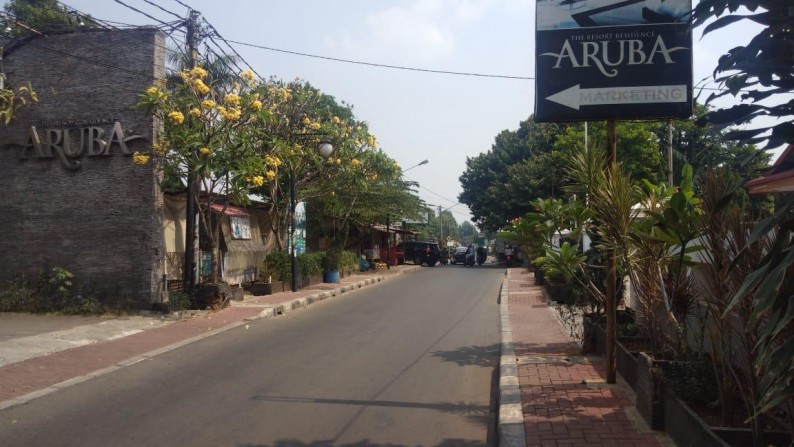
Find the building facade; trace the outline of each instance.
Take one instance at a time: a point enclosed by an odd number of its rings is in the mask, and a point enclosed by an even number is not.
[[[4,209],[0,216],[0,282],[24,275],[30,279],[57,266],[73,272],[75,286],[87,285],[107,304],[120,308],[144,308],[163,299],[164,244],[163,197],[154,163],[143,166],[133,164],[132,155],[135,151],[148,153],[155,142],[156,123],[151,116],[135,108],[139,93],[165,75],[165,35],[154,29],[73,33],[2,42],[4,71],[9,85],[19,86],[30,82],[39,97],[39,102],[21,108],[11,124],[0,129],[0,185]]]

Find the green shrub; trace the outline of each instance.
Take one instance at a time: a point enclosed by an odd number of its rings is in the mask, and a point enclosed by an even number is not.
[[[99,314],[105,312],[105,308],[95,292],[89,285],[82,285],[79,290],[74,291],[74,274],[61,267],[54,267],[48,272],[41,273],[35,286],[23,277],[18,278],[7,283],[4,287],[0,288],[0,311],[9,312],[22,312],[35,313],[56,312],[66,314]]]
[[[168,293],[168,311],[173,312],[192,309],[193,308],[193,304],[189,296],[183,293],[174,291]]]
[[[303,253],[296,257],[297,268],[302,278],[307,279],[313,276],[317,276],[323,274],[323,260],[324,256],[323,253]]]
[[[291,261],[290,256],[287,252],[279,251],[271,251],[266,257],[260,268],[260,278],[263,282],[274,281],[291,281]]]
[[[38,295],[23,276],[7,282],[5,286],[0,289],[0,311],[5,312],[27,312],[31,313],[40,312],[41,303]]]
[[[339,271],[349,274],[359,269],[358,256],[354,253],[350,251],[342,251],[339,264]]]

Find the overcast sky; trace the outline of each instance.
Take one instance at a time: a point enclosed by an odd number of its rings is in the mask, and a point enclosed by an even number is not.
[[[521,77],[534,77],[535,0],[181,0],[200,12],[225,39],[290,51],[383,64],[437,70]],[[281,53],[232,44],[261,76],[288,79],[301,78],[340,100],[353,105],[357,118],[367,121],[386,152],[406,169],[428,158],[429,164],[412,169],[405,176],[420,183],[419,195],[429,203],[445,208],[455,205],[461,189],[458,178],[464,170],[466,158],[488,151],[499,131],[517,128],[520,121],[529,117],[534,107],[534,80],[440,74],[357,65]],[[695,33],[695,83],[710,74],[720,53],[748,41],[753,30],[740,23],[701,39],[700,29]],[[138,25],[157,23],[113,0],[63,0],[64,4],[101,19]],[[142,0],[122,1],[167,23],[177,18]],[[176,0],[148,0],[183,17],[188,10]],[[459,205],[450,208],[459,222],[470,218],[467,207]]]

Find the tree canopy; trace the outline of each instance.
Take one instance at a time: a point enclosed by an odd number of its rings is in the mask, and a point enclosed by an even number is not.
[[[565,171],[565,162],[570,152],[585,145],[585,128],[583,123],[559,124],[538,124],[531,118],[521,122],[516,131],[505,130],[497,135],[491,149],[487,152],[467,159],[467,167],[460,179],[463,190],[458,199],[470,207],[474,221],[485,231],[496,231],[505,227],[509,221],[533,210],[531,199],[561,197],[570,180]],[[765,154],[756,154],[754,146],[736,143],[726,138],[726,129],[693,120],[675,120],[673,126],[674,172],[679,172],[683,164],[690,164],[697,177],[718,166],[726,166],[744,181],[757,177],[766,166],[770,158]],[[633,180],[661,181],[667,178],[667,121],[628,121],[617,123],[617,145],[618,161]],[[594,122],[587,125],[588,146],[606,147],[606,130],[603,122]],[[697,105],[697,116],[704,116],[708,110],[705,106]]]
[[[706,122],[723,127],[748,123],[753,119],[764,116],[775,119],[774,124],[757,126],[748,129],[736,130],[728,133],[728,138],[736,139],[751,144],[767,143],[764,149],[772,149],[794,141],[794,103],[785,94],[794,90],[794,52],[792,46],[794,39],[794,10],[790,1],[776,0],[700,0],[693,10],[693,25],[704,26],[704,35],[743,20],[760,24],[762,28],[747,44],[734,47],[721,57],[713,73],[714,80],[725,89],[709,94],[706,104],[728,95],[741,98],[742,103],[710,112],[701,118],[701,122]]]
[[[69,10],[56,0],[9,0],[4,7],[4,12],[11,17],[7,24],[12,35],[18,37],[25,36],[37,33],[48,34],[75,31],[79,29],[86,29],[97,25],[89,16],[81,16]]]

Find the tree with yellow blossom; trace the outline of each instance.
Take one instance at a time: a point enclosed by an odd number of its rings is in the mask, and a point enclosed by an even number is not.
[[[224,209],[230,203],[248,203],[251,188],[263,186],[267,178],[264,161],[251,147],[244,130],[248,126],[255,126],[267,120],[270,112],[265,106],[253,73],[248,70],[233,77],[230,83],[228,74],[221,79],[212,75],[201,66],[176,72],[175,81],[152,85],[140,95],[138,106],[155,116],[161,126],[151,153],[134,153],[133,162],[139,164],[154,163],[163,176],[163,188],[183,187],[187,184],[188,174],[192,172],[196,187],[192,188],[194,201],[198,204],[199,225],[203,242],[210,248],[212,255],[212,270],[208,279],[214,283],[220,279],[220,264],[219,259],[220,221],[211,217],[213,204],[218,204]]]
[[[25,85],[15,88],[5,85],[0,81],[0,120],[4,125],[8,125],[14,116],[15,112],[21,107],[38,100],[37,95],[30,84]],[[0,73],[0,77],[4,77],[5,73]]]
[[[268,115],[264,122],[247,128],[248,138],[259,153],[266,167],[266,183],[254,191],[265,198],[270,207],[270,230],[276,238],[279,249],[286,247],[286,236],[290,215],[290,186],[294,183],[298,202],[324,196],[330,196],[330,192],[341,185],[337,180],[356,170],[362,159],[361,154],[377,143],[365,124],[356,120],[349,105],[338,103],[334,97],[326,94],[304,81],[296,80],[289,82],[276,82],[264,84],[258,89],[266,104]],[[334,149],[329,159],[324,159],[317,148],[321,142],[331,143]],[[345,187],[356,188],[361,184],[346,184]]]

